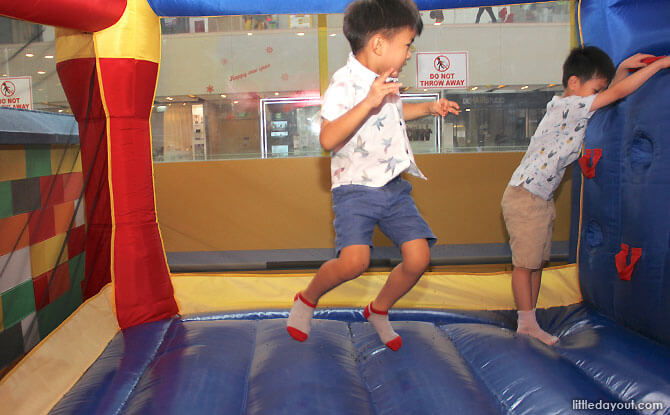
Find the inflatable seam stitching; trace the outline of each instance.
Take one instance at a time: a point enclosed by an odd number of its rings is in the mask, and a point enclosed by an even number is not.
[[[511,414],[511,408],[506,405],[503,396],[498,396],[494,391],[494,390],[487,380],[477,372],[471,361],[468,360],[461,349],[456,342],[455,343],[449,334],[449,330],[448,326],[452,324],[461,324],[459,323],[448,323],[450,324],[436,325],[446,338],[454,347],[457,351],[460,357],[472,375],[475,381],[486,389],[489,395],[489,397],[493,399],[493,403],[497,403],[502,408],[504,413]]]
[[[172,319],[169,325],[164,329],[161,341],[157,344],[154,350],[150,353],[149,357],[143,366],[140,371],[141,375],[137,376],[136,380],[130,389],[126,397],[122,400],[121,404],[118,408],[114,413],[115,415],[121,413],[127,404],[144,375],[149,365],[153,363],[158,355],[158,353],[169,336],[168,335],[174,326],[175,319]]]
[[[250,387],[249,383],[250,379],[251,372],[256,352],[257,340],[259,331],[258,327],[260,323],[258,319],[254,325],[254,331],[253,342],[250,348],[250,352],[249,361],[243,383],[247,387],[244,389],[243,402],[240,412],[243,414],[248,412],[248,399]]]

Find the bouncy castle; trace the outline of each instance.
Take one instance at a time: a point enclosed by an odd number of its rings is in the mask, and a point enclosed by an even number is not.
[[[325,295],[316,313],[309,341],[297,344],[286,334],[286,319],[294,294],[307,283],[304,276],[279,274],[257,275],[170,275],[157,221],[149,120],[158,77],[161,45],[160,17],[285,13],[341,13],[348,2],[283,2],[192,0],[63,0],[47,2],[1,0],[0,14],[57,27],[58,74],[77,122],[81,147],[81,165],[72,171],[81,175],[87,229],[72,252],[86,251],[86,302],[43,340],[0,381],[0,399],[9,414],[152,414],[156,413],[229,414],[534,414],[611,413],[670,414],[670,215],[670,105],[670,72],[662,70],[631,96],[595,114],[589,124],[580,168],[573,168],[571,244],[574,264],[546,270],[538,307],[540,324],[560,339],[553,347],[516,333],[516,316],[507,274],[439,275],[430,272],[391,312],[394,327],[403,338],[403,347],[395,353],[383,346],[360,309],[384,282],[385,274],[369,273]],[[603,48],[616,64],[638,51],[659,56],[670,53],[670,8],[655,0],[576,0],[574,5],[575,35],[580,43]],[[462,0],[416,1],[421,10],[500,5],[501,1]],[[58,119],[47,127],[55,134],[68,129]]]

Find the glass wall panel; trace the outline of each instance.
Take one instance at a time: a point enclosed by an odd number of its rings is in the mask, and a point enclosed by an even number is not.
[[[56,71],[55,46],[55,31],[53,27],[30,23],[23,21],[0,16],[0,90],[0,106],[17,108],[66,113],[71,112]]]
[[[324,156],[317,139],[320,128],[319,99],[321,83],[346,63],[350,48],[342,32],[343,14],[326,15],[325,36],[319,37],[318,15],[272,15],[163,18],[163,57],[152,121],[155,160],[161,161],[244,158]],[[437,99],[443,97],[459,102],[463,110],[459,116],[429,117],[408,122],[407,129],[415,153],[479,151],[516,151],[524,149],[551,96],[562,91],[559,82],[562,61],[569,51],[569,1],[461,9],[446,9],[421,12],[425,28],[412,47],[414,53],[400,75],[405,99]],[[451,53],[462,52],[467,56],[467,83],[456,87],[423,87],[419,79],[417,52]],[[194,107],[202,108],[202,122],[196,126]]]
[[[317,15],[268,15],[162,18],[162,63],[151,120],[154,158],[158,161],[307,156],[324,156],[318,145],[320,84],[346,63],[350,48],[342,32],[343,14],[327,15],[322,29],[325,36],[319,37],[319,19]],[[414,39],[413,54],[400,75],[406,97],[422,94],[456,100],[464,110],[459,116],[429,117],[408,123],[408,132],[415,152],[488,151],[523,150],[551,95],[561,92],[560,81],[562,60],[569,53],[569,1],[551,1],[539,3],[460,9],[440,9],[421,12],[425,26],[422,35]],[[54,45],[54,28],[0,17],[0,77],[5,78],[30,78],[32,109],[65,112],[70,110],[57,75]],[[417,52],[467,52],[467,84],[457,88],[423,88],[418,77]],[[273,117],[284,116],[289,131],[268,130]],[[295,104],[287,114],[274,111],[289,101],[306,99],[310,105]],[[290,131],[291,139],[272,143]]]

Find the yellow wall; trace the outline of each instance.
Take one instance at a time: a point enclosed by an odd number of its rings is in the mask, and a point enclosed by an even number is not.
[[[214,251],[272,249],[333,248],[332,212],[330,196],[329,157],[316,158],[299,158],[169,163],[156,163],[155,174],[158,218],[167,251]],[[414,188],[413,195],[421,212],[439,239],[439,244],[506,243],[506,235],[499,202],[506,184],[523,154],[511,153],[433,154],[416,156],[418,165],[429,178],[427,182],[411,177]],[[558,191],[554,240],[568,240],[570,220],[570,170]],[[391,245],[386,238],[377,233],[375,243],[382,245]]]

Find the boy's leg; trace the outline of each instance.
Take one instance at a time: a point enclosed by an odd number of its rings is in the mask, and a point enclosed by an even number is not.
[[[534,337],[548,345],[552,345],[559,341],[557,337],[552,335],[541,329],[536,319],[535,308],[539,291],[542,268],[535,270],[519,267],[514,267],[512,275],[512,287],[515,301],[518,311],[518,322],[517,333],[524,334]]]
[[[535,308],[540,288],[542,268],[545,260],[549,258],[551,242],[551,230],[554,213],[553,202],[544,201],[531,194],[527,190],[508,186],[505,191],[501,205],[506,226],[509,234],[514,266],[512,274],[512,289],[518,312],[518,325],[517,332],[530,335],[550,345],[555,343],[558,339],[540,328],[535,317]]]
[[[394,268],[389,275],[385,284],[374,301],[375,309],[387,311],[404,295],[415,285],[428,267],[430,260],[430,249],[426,239],[418,239],[406,242],[401,245],[401,252],[403,261]]]
[[[392,270],[385,284],[374,301],[365,308],[364,315],[374,326],[382,342],[394,351],[399,349],[402,344],[401,338],[393,329],[388,318],[388,310],[415,285],[430,263],[430,249],[426,239],[417,239],[401,244],[401,250],[403,261]]]
[[[541,268],[537,270],[534,270],[531,274],[531,302],[532,308],[536,308],[537,303],[539,295],[541,284],[542,271],[544,267],[544,263]]]
[[[515,266],[512,272],[512,290],[517,310],[524,311],[528,311],[534,308],[532,304],[532,286],[531,281],[534,270]]]
[[[287,324],[287,331],[295,340],[304,341],[308,338],[314,310],[321,296],[342,283],[357,277],[368,268],[370,256],[370,247],[366,245],[351,245],[342,249],[338,258],[332,259],[321,266],[307,288],[296,295],[293,306],[290,312]]]
[[[306,289],[302,292],[306,299],[316,304],[321,296],[341,284],[357,277],[361,274],[368,268],[370,259],[370,247],[367,245],[350,245],[342,249],[338,258],[333,259],[325,263],[320,267],[315,276],[311,281]]]

